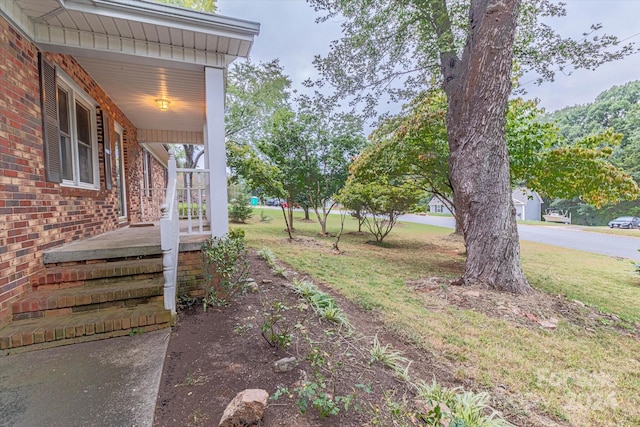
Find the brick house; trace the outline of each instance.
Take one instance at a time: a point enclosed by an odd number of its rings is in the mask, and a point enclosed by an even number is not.
[[[226,68],[235,58],[247,56],[260,27],[256,23],[138,0],[0,0],[0,213],[0,328],[12,320],[12,307],[41,281],[45,270],[44,253],[51,249],[118,230],[145,220],[143,206],[160,187],[164,200],[165,190],[175,179],[175,163],[167,151],[167,144],[199,143],[205,145],[206,173],[204,195],[209,234],[221,235],[227,232],[227,212],[224,137],[224,85]],[[168,247],[163,246],[163,254],[171,260],[173,267],[164,266],[165,280],[168,270],[177,268],[177,242],[171,240]],[[154,208],[160,213],[160,202]]]

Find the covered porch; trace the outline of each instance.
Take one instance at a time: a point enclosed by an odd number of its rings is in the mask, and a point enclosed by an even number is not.
[[[0,31],[7,41],[3,88],[14,93],[13,105],[3,105],[3,112],[16,118],[8,131],[15,136],[9,146],[10,158],[25,167],[4,177],[14,199],[3,209],[11,214],[13,230],[0,230],[0,241],[12,244],[2,260],[13,269],[0,285],[0,352],[19,352],[166,328],[175,320],[179,274],[202,275],[201,243],[209,237],[226,235],[228,228],[224,113],[226,69],[234,59],[247,56],[260,27],[258,23],[141,0],[0,0]],[[199,144],[204,149],[204,163],[200,169],[181,169],[169,149],[171,144]],[[155,217],[143,218],[143,201],[151,204]],[[23,208],[24,191],[32,191]]]
[[[44,255],[45,263],[53,257],[91,251],[158,252],[162,257],[165,308],[175,314],[179,247],[198,245],[208,237],[225,235],[228,229],[224,112],[226,68],[238,57],[247,57],[260,27],[258,23],[180,8],[143,0],[0,0],[4,16],[43,51],[71,56],[107,94],[135,127],[134,131],[123,129],[115,121],[101,125],[117,137],[115,141],[102,140],[104,158],[105,178],[115,171],[114,183],[118,194],[118,214],[123,228],[102,235],[48,250]],[[171,144],[199,144],[204,148],[204,166],[196,170],[181,169],[168,149]],[[166,181],[152,183],[146,168],[139,175],[130,172],[134,165],[151,161],[160,163],[167,168]],[[127,150],[122,140],[138,143],[149,155],[149,160]],[[186,185],[197,184],[197,188],[180,189],[183,175],[197,178]],[[153,221],[152,227],[136,227],[137,223]]]

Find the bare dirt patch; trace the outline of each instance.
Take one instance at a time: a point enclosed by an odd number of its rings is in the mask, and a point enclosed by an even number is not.
[[[217,426],[225,408],[237,393],[248,388],[264,388],[272,397],[280,393],[279,399],[270,399],[261,426],[360,426],[427,425],[419,417],[421,404],[415,401],[415,389],[382,363],[371,363],[371,348],[375,336],[382,343],[402,352],[411,362],[411,377],[429,382],[434,378],[445,387],[461,386],[468,390],[477,389],[476,385],[457,381],[451,364],[416,346],[410,338],[388,328],[375,311],[367,311],[320,284],[316,284],[318,288],[334,297],[338,305],[347,315],[352,328],[351,333],[319,317],[307,303],[293,292],[291,284],[296,272],[287,271],[288,279],[277,275],[254,252],[250,256],[250,275],[258,286],[258,292],[248,292],[225,307],[211,307],[205,312],[200,304],[179,312],[178,323],[171,335],[157,403],[154,426]],[[433,296],[440,308],[456,307],[480,312],[529,328],[552,327],[560,321],[566,321],[588,330],[603,327],[617,328],[628,334],[632,332],[620,328],[616,319],[577,302],[539,292],[517,297],[481,288],[449,286],[449,279],[435,277],[416,280],[407,283],[416,293]],[[534,408],[512,407],[511,397],[496,391],[490,405],[501,411],[508,421],[519,426],[548,425],[567,425]],[[321,416],[322,405],[313,406],[314,396],[302,397],[311,383],[326,393],[338,409],[335,415]],[[282,316],[276,322],[275,333],[290,336],[290,346],[275,345],[263,336],[262,328],[269,319],[274,320],[274,312]],[[298,365],[289,372],[274,372],[273,363],[285,357],[296,357]],[[296,241],[302,247],[315,246],[314,239]],[[306,399],[306,412],[300,411]]]
[[[482,313],[489,317],[500,318],[523,327],[532,328],[543,328],[551,330],[555,329],[560,321],[565,321],[587,332],[595,332],[596,328],[608,327],[628,335],[634,335],[640,339],[640,331],[637,326],[625,322],[616,315],[604,313],[577,300],[571,301],[560,295],[552,295],[534,290],[528,294],[515,296],[509,293],[501,292],[477,286],[452,286],[450,279],[439,277],[432,277],[409,281],[406,284],[418,293],[434,296],[436,301],[440,301],[441,309],[452,305],[462,309],[467,309]]]
[[[375,335],[383,343],[403,352],[412,362],[412,371],[420,368],[429,379],[436,376],[443,385],[455,386],[448,373],[440,370],[424,355],[389,332],[374,313],[364,311],[327,289],[322,289],[335,298],[339,307],[347,313],[352,329],[351,333],[319,317],[291,288],[290,280],[276,276],[266,264],[253,253],[250,257],[250,275],[260,287],[258,292],[248,292],[227,307],[210,308],[205,313],[199,303],[179,313],[178,323],[171,335],[156,410],[154,426],[172,426],[179,425],[202,426],[217,425],[226,406],[238,392],[248,388],[263,388],[273,397],[278,390],[289,389],[276,400],[270,399],[261,426],[341,426],[392,425],[392,411],[386,407],[394,399],[413,398],[413,390],[388,368],[378,363],[370,364],[370,349]],[[321,385],[338,404],[338,414],[322,417],[319,409],[313,407],[312,399],[307,399],[307,411],[301,414],[300,392],[294,391],[305,382]],[[284,319],[277,324],[276,333],[290,333],[291,345],[285,348],[275,346],[264,338],[261,330],[273,309],[275,301],[287,308],[281,312]],[[274,372],[273,365],[278,359],[295,356],[299,363],[293,371],[281,373]],[[348,399],[348,408],[343,404]]]

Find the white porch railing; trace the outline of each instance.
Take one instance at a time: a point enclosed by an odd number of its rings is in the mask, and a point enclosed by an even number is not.
[[[189,235],[200,234],[198,235],[210,234],[210,230],[204,230],[207,225],[206,201],[207,183],[209,180],[209,170],[205,169],[193,169],[179,168],[176,170],[178,179],[182,186],[179,185],[177,193],[179,216],[183,223],[186,222],[186,226],[182,227],[181,234],[185,235]]]
[[[176,204],[180,221],[180,235],[205,235],[210,233],[209,222],[207,218],[206,193],[207,189],[206,183],[209,178],[209,171],[205,169],[194,169],[176,168],[175,193]],[[140,187],[140,222],[152,222],[159,221],[162,217],[162,206],[167,204],[168,188],[145,188],[141,182]]]
[[[179,218],[178,213],[177,190],[176,162],[173,149],[169,153],[168,187],[166,193],[165,204],[162,205],[162,216],[160,220],[161,247],[163,255],[164,300],[165,309],[169,310],[174,316],[176,312],[176,300],[177,272],[179,252]]]
[[[162,215],[160,219],[161,247],[163,254],[164,300],[165,308],[175,314],[176,308],[177,273],[179,253],[179,241],[181,235],[204,235],[211,234],[210,230],[206,230],[206,201],[207,183],[209,179],[209,171],[202,169],[193,169],[177,168],[174,153],[172,149],[169,153],[168,172],[168,186],[165,193],[165,200],[161,209]],[[141,203],[141,212],[154,212],[151,208],[143,208]],[[153,197],[147,197],[147,201],[153,200]],[[146,193],[141,188],[141,195]],[[143,219],[147,221],[154,219]]]

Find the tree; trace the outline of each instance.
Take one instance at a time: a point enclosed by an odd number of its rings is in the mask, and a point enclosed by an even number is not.
[[[255,64],[250,61],[235,62],[229,71],[226,96],[225,133],[226,138],[240,144],[252,144],[263,137],[266,129],[276,111],[289,106],[291,80],[284,74],[284,70],[277,59],[268,62]]]
[[[510,167],[510,187],[524,185],[547,197],[578,198],[596,207],[625,200],[636,199],[639,191],[631,176],[610,163],[611,153],[619,144],[622,135],[605,131],[569,144],[565,142],[554,124],[539,121],[543,111],[537,108],[536,102],[517,98],[509,101],[506,117],[506,137]],[[446,162],[449,152],[444,121],[446,104],[444,95],[437,89],[421,95],[403,108],[402,112],[383,121],[372,135],[372,142],[353,165],[352,172],[360,181],[375,181],[382,176],[392,182],[415,186],[440,198],[453,210],[453,191]]]
[[[328,97],[316,92],[313,97],[301,96],[297,99],[299,107],[298,120],[302,120],[307,128],[304,144],[300,147],[303,167],[297,169],[307,203],[314,211],[321,227],[321,233],[326,236],[327,232],[326,224],[328,216],[337,202],[334,197],[345,184],[349,173],[349,167],[354,157],[360,152],[366,141],[363,135],[363,128],[361,119],[352,113],[336,112],[339,106],[336,102],[335,97]]]
[[[390,233],[397,222],[398,218],[416,204],[420,198],[420,192],[414,187],[408,184],[400,185],[389,185],[385,182],[376,181],[363,183],[351,178],[336,198],[348,209],[361,209],[363,222],[378,243],[382,243],[385,237]]]
[[[364,100],[370,111],[381,93],[389,93],[393,99],[414,93],[437,76],[447,97],[446,121],[449,150],[449,168],[455,206],[465,239],[467,258],[462,281],[467,284],[479,284],[516,293],[526,293],[530,288],[521,268],[518,236],[511,195],[509,163],[505,134],[507,100],[511,91],[511,74],[514,57],[526,69],[538,71],[543,79],[553,77],[552,63],[562,70],[572,65],[590,68],[630,52],[630,45],[614,51],[606,49],[618,43],[614,36],[586,36],[580,41],[561,38],[537,19],[539,15],[557,16],[564,13],[563,8],[547,0],[476,0],[464,1],[428,0],[355,0],[347,2],[339,0],[311,0],[316,8],[329,11],[326,19],[339,15],[343,17],[343,37],[334,43],[327,58],[317,58],[316,63],[322,74],[345,94]]]
[[[640,81],[633,81],[620,86],[615,86],[599,94],[593,102],[583,105],[565,108],[545,116],[546,121],[556,123],[560,133],[568,146],[578,145],[582,146],[581,141],[607,131],[618,133],[623,137],[619,141],[619,145],[612,145],[613,150],[610,156],[611,163],[633,177],[636,182],[640,182]],[[553,203],[561,203],[572,210],[575,216],[581,217],[586,224],[604,224],[614,217],[622,215],[640,215],[640,201],[629,201],[613,204],[607,204],[595,210],[591,210],[585,206],[583,201],[559,200]]]
[[[231,142],[227,147],[227,151],[231,154],[230,159],[230,167],[243,176],[249,186],[253,188],[262,188],[269,194],[280,199],[286,197],[287,193],[283,184],[285,177],[282,170],[260,157],[256,149],[249,145],[242,145]],[[293,239],[292,232],[292,228],[284,208],[281,206],[289,239]]]

